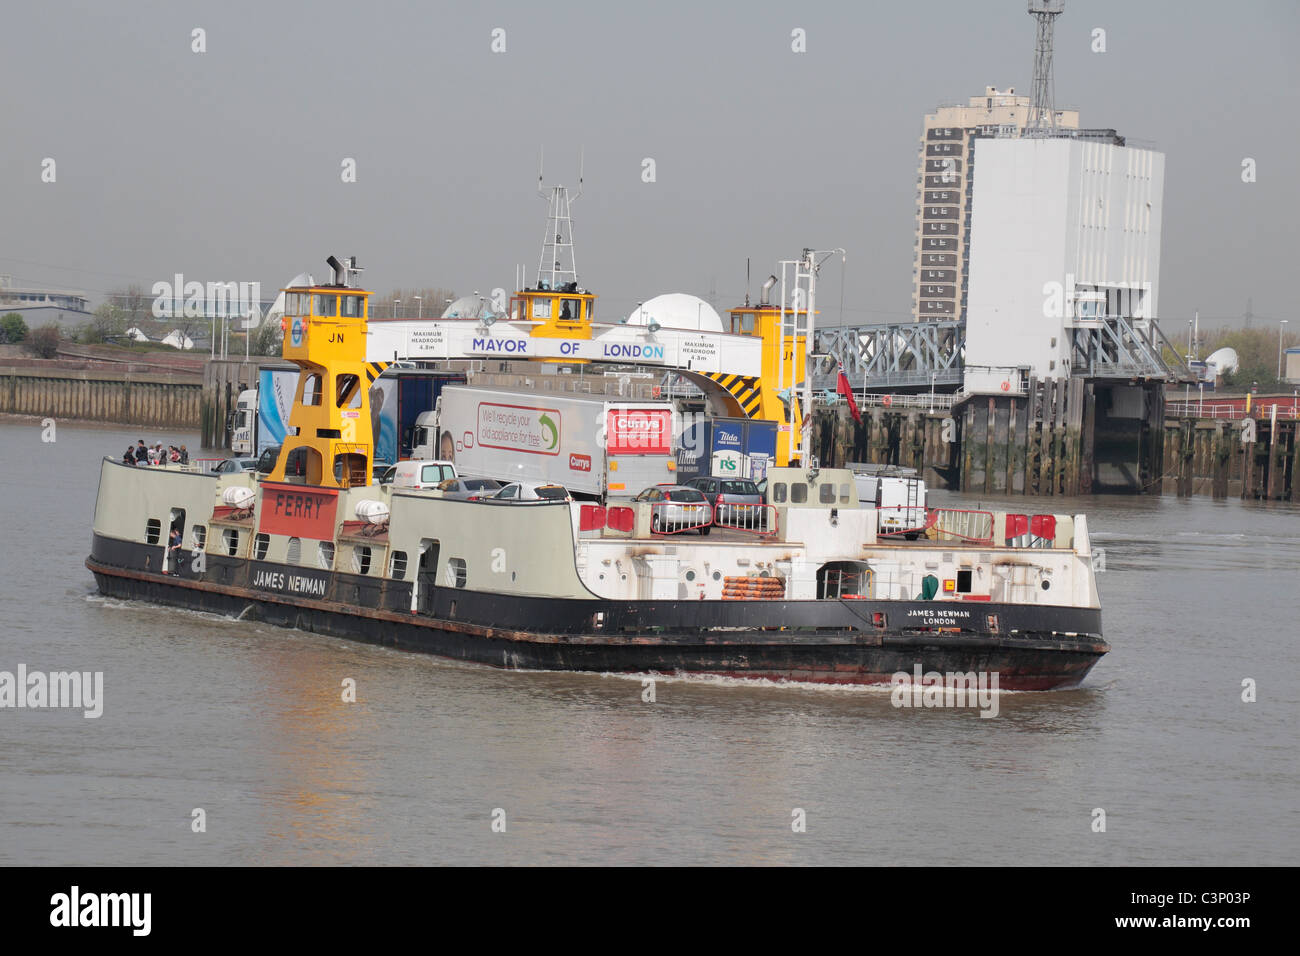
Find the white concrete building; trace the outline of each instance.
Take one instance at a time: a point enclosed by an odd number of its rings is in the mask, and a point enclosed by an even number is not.
[[[968,391],[1016,391],[1017,369],[1042,379],[1081,375],[1112,378],[1144,373],[1149,361],[1151,321],[1157,314],[1164,162],[1163,153],[1094,140],[1059,138],[991,138],[979,141],[979,177],[973,186],[965,365]]]
[[[912,308],[914,320],[965,318],[971,201],[977,145],[990,136],[1017,136],[1029,120],[1030,97],[1016,94],[1014,88],[1003,91],[988,85],[982,95],[970,97],[967,103],[945,103],[924,117],[916,181],[917,206],[912,285]],[[1079,111],[1071,107],[1056,111],[1056,124],[1059,131],[1079,131]]]

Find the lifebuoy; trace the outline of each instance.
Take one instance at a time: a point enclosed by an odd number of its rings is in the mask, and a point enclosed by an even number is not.
[[[892,405],[893,399],[892,395],[885,395],[882,400],[882,406],[888,407]]]
[[[1010,388],[1009,381],[1003,381],[1000,386],[1002,391],[1007,392]]]

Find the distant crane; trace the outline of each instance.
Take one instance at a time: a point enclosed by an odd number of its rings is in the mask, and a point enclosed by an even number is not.
[[[1030,111],[1023,135],[1027,137],[1049,135],[1056,130],[1053,70],[1053,42],[1055,18],[1063,13],[1064,0],[1028,0],[1028,12],[1037,20],[1037,28]]]

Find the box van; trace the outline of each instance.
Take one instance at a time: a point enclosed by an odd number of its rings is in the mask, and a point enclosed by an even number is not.
[[[396,465],[392,483],[394,488],[408,488],[419,489],[432,488],[445,480],[459,477],[452,462],[441,460],[409,460],[400,462]]]

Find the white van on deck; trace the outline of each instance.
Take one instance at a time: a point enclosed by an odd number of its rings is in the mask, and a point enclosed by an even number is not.
[[[396,465],[392,483],[393,487],[418,489],[433,488],[445,480],[459,477],[452,462],[440,460],[409,460],[400,462]]]

